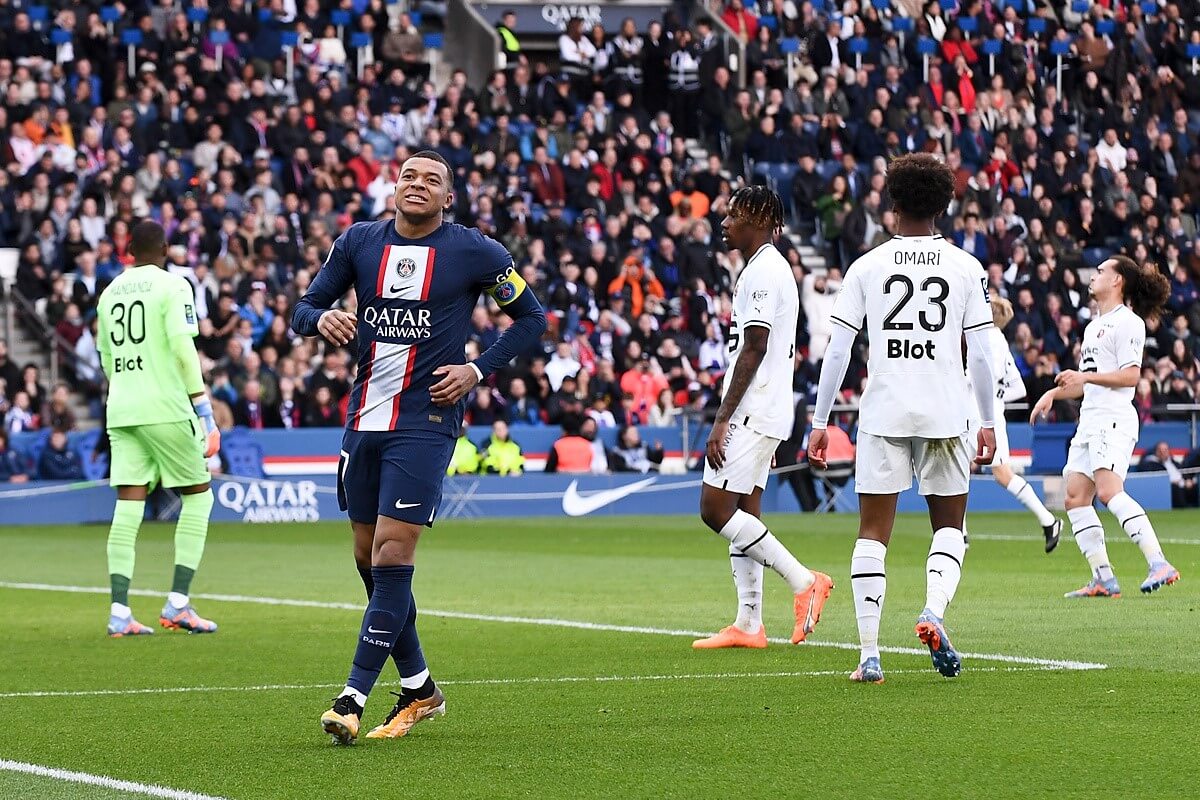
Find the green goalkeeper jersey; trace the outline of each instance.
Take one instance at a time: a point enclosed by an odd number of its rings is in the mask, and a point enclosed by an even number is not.
[[[188,385],[199,382],[199,363],[191,339],[199,335],[193,287],[187,280],[153,265],[128,268],[107,287],[99,299],[97,341],[102,366],[108,378],[107,428],[115,428],[190,420],[196,415],[189,395],[203,391],[203,385]],[[196,364],[185,367],[171,342],[185,336],[191,358],[196,358]]]

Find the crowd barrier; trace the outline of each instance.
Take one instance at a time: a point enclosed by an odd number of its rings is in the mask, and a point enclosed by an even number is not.
[[[521,445],[531,471],[519,477],[459,476],[447,479],[440,519],[549,516],[697,514],[700,472],[683,470],[688,457],[700,457],[704,430],[687,442],[680,428],[642,428],[643,440],[662,444],[672,469],[660,473],[571,476],[538,472],[560,431],[550,427],[513,427],[513,438]],[[301,523],[345,519],[336,502],[335,473],[342,432],[339,428],[290,430],[238,431],[262,448],[265,477],[222,476],[214,481],[214,521]],[[69,524],[108,523],[116,495],[102,480],[78,482],[40,482],[0,486],[0,524]],[[1062,480],[1056,473],[1061,467],[1072,426],[1013,426],[1009,431],[1015,463],[1045,467],[1049,475],[1025,474],[1052,508],[1061,508]],[[1127,490],[1148,510],[1170,508],[1170,486],[1164,473],[1132,474]],[[1160,423],[1144,427],[1138,446],[1139,453],[1165,440],[1176,454],[1189,450],[1191,432],[1187,423]],[[974,478],[969,505],[973,511],[1018,510],[1018,504],[986,475]],[[780,476],[772,476],[762,503],[767,513],[799,513],[796,496]],[[852,478],[830,505],[835,511],[854,512],[858,508]],[[925,505],[913,490],[900,496],[900,511],[924,511]],[[169,519],[177,509],[169,497],[149,509],[147,514]],[[39,434],[23,434],[12,441],[17,449],[40,442]],[[476,426],[468,434],[473,443],[486,441],[491,429]],[[79,448],[90,447],[94,434],[74,437]],[[608,446],[615,442],[616,430],[604,429],[600,435]]]
[[[584,476],[533,474],[520,477],[472,476],[447,478],[439,519],[469,519],[619,515],[698,514],[699,475],[691,472],[685,475],[631,474]],[[346,519],[337,506],[334,475],[309,475],[277,479],[215,478],[213,521],[257,523],[273,522],[304,523]],[[64,483],[45,482],[0,490],[0,519],[6,525],[109,523],[116,493],[102,482]],[[1134,474],[1127,483],[1127,491],[1148,510],[1170,509],[1170,486],[1164,473]],[[1015,500],[987,476],[973,479],[969,507],[971,511],[1020,510]],[[800,509],[791,488],[778,476],[772,477],[763,496],[763,510],[768,513],[798,513]],[[1049,500],[1049,506],[1061,508],[1062,478],[1030,477],[1030,483]],[[835,510],[847,512],[858,510],[852,479],[838,494]],[[912,489],[900,496],[899,511],[924,512],[924,501]],[[148,510],[148,516],[171,518],[178,508],[169,496],[163,505]]]

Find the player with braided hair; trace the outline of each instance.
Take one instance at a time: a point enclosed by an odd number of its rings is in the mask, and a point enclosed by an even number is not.
[[[1092,502],[1097,497],[1114,515],[1145,556],[1150,570],[1140,590],[1147,594],[1179,580],[1180,573],[1166,560],[1145,509],[1124,490],[1124,480],[1138,435],[1138,417],[1131,403],[1141,370],[1145,343],[1145,320],[1158,316],[1171,291],[1167,279],[1154,267],[1143,268],[1126,256],[1117,256],[1100,263],[1088,287],[1099,308],[1099,315],[1085,328],[1078,370],[1065,370],[1056,377],[1056,387],[1043,395],[1031,412],[1031,424],[1044,417],[1056,400],[1083,398],[1078,429],[1071,442],[1063,474],[1066,479],[1065,505],[1076,542],[1091,568],[1093,578],[1082,588],[1065,595],[1069,597],[1120,597],[1120,590],[1107,554],[1103,528]]]
[[[770,567],[786,581],[794,594],[795,625],[790,641],[800,643],[814,629],[833,584],[828,575],[806,569],[761,522],[761,497],[777,446],[791,434],[794,417],[792,390],[799,297],[791,266],[772,243],[783,224],[783,207],[777,195],[765,186],[748,186],[735,192],[721,226],[726,243],[747,258],[735,284],[729,340],[730,364],[725,376],[724,393],[708,442],[700,508],[703,522],[730,542],[729,553],[739,604],[735,622],[711,637],[693,642],[696,649],[736,647],[764,648],[768,644],[761,611],[763,568]]]

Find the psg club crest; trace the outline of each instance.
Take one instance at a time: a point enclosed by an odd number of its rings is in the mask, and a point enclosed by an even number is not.
[[[398,276],[403,279],[410,277],[415,273],[417,266],[415,261],[410,258],[402,258],[398,263],[396,268]]]
[[[501,284],[496,290],[495,294],[497,301],[503,303],[512,300],[516,293],[516,288],[513,282],[510,280]]]

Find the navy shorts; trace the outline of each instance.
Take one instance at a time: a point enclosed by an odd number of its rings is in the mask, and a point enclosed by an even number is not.
[[[345,431],[339,460],[337,488],[339,506],[353,522],[373,524],[380,515],[410,523],[432,526],[442,498],[442,486],[455,444],[454,439],[442,433],[414,429],[382,432]]]

